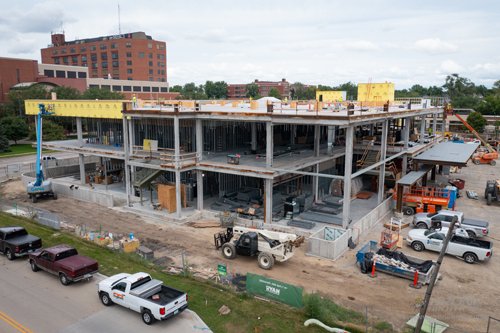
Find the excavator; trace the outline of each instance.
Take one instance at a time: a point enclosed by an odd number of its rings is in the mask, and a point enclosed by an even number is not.
[[[27,192],[29,197],[33,203],[37,202],[38,198],[43,197],[52,197],[54,200],[57,199],[57,194],[53,191],[51,179],[44,180],[44,176],[42,166],[42,117],[47,116],[53,114],[46,110],[44,104],[39,104],[39,112],[37,116],[37,146],[36,167],[36,171],[35,180],[27,184]]]
[[[485,152],[481,152],[475,155],[472,159],[473,163],[477,165],[482,164],[489,164],[493,166],[496,165],[496,161],[499,157],[499,153],[485,140],[481,137],[477,131],[463,118],[458,114],[454,114],[454,116],[461,121],[464,126],[480,141],[487,151]],[[444,108],[448,114],[453,113],[451,106]]]

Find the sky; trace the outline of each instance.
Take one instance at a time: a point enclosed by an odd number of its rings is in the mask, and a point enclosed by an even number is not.
[[[224,80],[228,83],[249,83],[256,79],[277,81],[285,78],[292,83],[336,85],[346,82],[394,82],[397,89],[410,88],[414,83],[426,86],[444,84],[447,74],[458,73],[476,83],[490,87],[500,76],[500,1],[428,0],[369,0],[365,1],[277,0],[228,1],[224,0],[182,0],[117,1],[95,0],[78,1],[68,0],[0,0],[2,11],[0,18],[0,56],[40,60],[40,49],[49,45],[51,32],[65,31],[67,41],[71,40],[118,34],[120,25],[122,33],[142,31],[156,39],[167,42],[167,74],[170,85]]]

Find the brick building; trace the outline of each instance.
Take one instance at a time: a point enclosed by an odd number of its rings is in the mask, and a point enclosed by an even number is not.
[[[286,98],[290,98],[290,86],[289,82],[284,79],[280,81],[276,82],[270,81],[260,81],[256,79],[253,83],[257,85],[259,89],[259,94],[261,97],[265,97],[269,96],[269,93],[272,88],[276,88],[279,92],[282,99]],[[246,98],[246,88],[247,84],[228,84],[228,98],[233,99]]]
[[[30,82],[35,82],[38,72],[37,61],[34,60],[0,57],[0,103],[6,103],[7,95],[12,87],[19,84]]]
[[[51,39],[52,43],[46,48],[41,49],[41,58],[43,64],[54,64],[89,67],[89,78],[110,78],[120,80],[135,80],[146,81],[167,82],[166,42],[153,40],[151,36],[147,35],[143,32],[134,32],[132,33],[66,41],[64,33],[52,34]]]

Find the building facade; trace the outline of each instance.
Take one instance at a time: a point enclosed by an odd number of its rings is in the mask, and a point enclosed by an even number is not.
[[[66,41],[64,33],[51,35],[51,44],[46,48],[41,49],[41,58],[43,64],[54,64],[89,67],[89,78],[108,78],[120,80],[135,80],[146,81],[167,82],[167,73],[166,42],[158,41],[143,32],[134,32],[132,33]]]
[[[256,79],[253,83],[258,86],[259,94],[261,97],[265,97],[269,96],[269,91],[273,88],[277,89],[280,94],[282,99],[290,98],[290,83],[283,78],[281,81],[273,82],[275,81],[260,81]],[[228,84],[228,99],[242,99],[247,98],[246,94],[246,90],[247,84]]]
[[[388,82],[382,83],[358,83],[358,91],[357,100],[365,105],[369,105],[373,104],[373,106],[382,105],[388,101],[390,102],[394,102],[395,94],[395,88],[394,83]]]
[[[7,100],[7,96],[11,88],[16,85],[29,82],[35,82],[36,80],[38,70],[36,60],[9,58],[0,57],[0,103],[5,103]]]
[[[328,103],[335,102],[341,102],[346,101],[346,91],[316,91],[316,100],[320,102],[324,102]]]

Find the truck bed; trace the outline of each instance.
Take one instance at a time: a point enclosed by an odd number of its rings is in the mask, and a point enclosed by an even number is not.
[[[467,238],[458,236],[454,236],[451,240],[452,243],[467,245],[484,249],[491,249],[493,244],[489,241],[479,240],[480,239]]]
[[[481,220],[470,219],[466,218],[461,224],[465,226],[468,225],[481,228],[488,228],[489,226],[489,222]]]
[[[170,303],[174,301],[183,295],[184,293],[175,289],[163,285],[162,284],[161,289],[158,293],[156,293],[147,298],[150,301],[159,305],[165,305]],[[160,296],[157,300],[152,298],[156,295]]]

